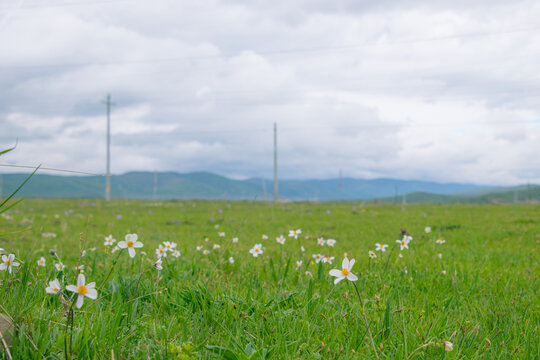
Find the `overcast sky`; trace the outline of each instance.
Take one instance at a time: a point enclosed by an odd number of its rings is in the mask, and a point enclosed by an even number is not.
[[[540,1],[408,0],[404,1],[328,0],[227,1],[211,0],[184,1],[180,0],[0,0],[0,146],[5,149],[19,139],[17,150],[0,158],[2,164],[35,165],[100,173],[105,171],[106,135],[105,98],[109,92],[115,104],[111,116],[113,174],[136,170],[189,172],[209,171],[235,178],[272,177],[273,122],[278,124],[279,170],[281,178],[336,178],[341,168],[345,177],[374,178],[382,177],[499,185],[540,183]],[[0,167],[2,174],[14,170]]]

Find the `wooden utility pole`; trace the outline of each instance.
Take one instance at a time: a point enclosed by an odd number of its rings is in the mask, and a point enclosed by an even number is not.
[[[278,192],[278,175],[277,154],[277,125],[278,124],[274,123],[274,173],[274,202],[278,202],[279,195]]]

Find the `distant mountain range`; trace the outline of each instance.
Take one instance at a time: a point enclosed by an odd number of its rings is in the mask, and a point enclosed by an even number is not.
[[[371,180],[347,178],[320,180],[279,180],[279,196],[281,200],[309,200],[318,201],[341,200],[375,200],[387,203],[392,202],[476,202],[506,202],[523,201],[527,199],[540,199],[540,186],[502,188],[454,183],[443,183],[388,179],[375,179]],[[235,180],[207,172],[199,172],[183,174],[171,172],[132,172],[124,174],[111,176],[111,197],[119,199],[193,199],[238,200],[269,200],[273,198],[273,181],[256,178],[241,180]],[[48,198],[103,198],[105,178],[96,176],[60,176],[35,174],[20,192],[18,196]],[[28,176],[23,174],[2,174],[0,182],[3,196],[14,190]]]

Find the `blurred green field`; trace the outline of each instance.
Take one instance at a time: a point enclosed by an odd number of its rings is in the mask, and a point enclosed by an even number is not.
[[[0,272],[0,310],[14,320],[15,326],[10,352],[13,359],[143,359],[323,359],[375,359],[362,316],[362,309],[351,282],[344,280],[335,286],[328,270],[340,268],[344,254],[357,260],[352,271],[359,276],[358,284],[380,359],[531,359],[540,358],[539,325],[540,309],[539,284],[540,205],[379,205],[356,203],[287,203],[184,201],[154,202],[147,201],[29,200],[23,202],[0,218],[0,247],[7,253],[14,253],[22,265],[12,274]],[[75,309],[73,327],[67,326],[66,309],[58,297],[44,293],[49,281],[58,278],[63,285],[74,284],[81,249],[87,252],[80,260],[88,282],[95,281],[99,290],[97,300],[85,299],[82,309]],[[136,233],[144,246],[132,260],[125,250],[112,254],[103,241],[111,233],[119,242],[128,233]],[[181,257],[163,257],[163,271],[153,268],[156,247],[164,241],[177,242]],[[414,237],[407,250],[400,251],[397,241],[403,228]],[[370,260],[367,252],[375,249],[375,243],[389,244],[387,251]],[[312,254],[335,256],[334,264],[314,263]],[[53,248],[67,268],[60,274],[53,265],[59,261],[48,253]],[[248,251],[257,243],[263,244],[263,254],[255,259]],[[334,247],[317,245],[318,237],[337,239]],[[286,236],[291,229],[302,229],[299,240]],[[453,343],[453,351],[445,351],[442,340]],[[282,234],[288,239],[282,246],[274,239]],[[46,267],[37,267],[38,258],[45,256]],[[0,360],[9,357],[0,345]],[[148,266],[138,286],[139,273]],[[446,239],[444,245],[434,242],[440,238]],[[433,229],[428,235],[424,230],[427,225]],[[206,256],[197,246],[210,251]],[[115,258],[119,262],[110,270]],[[73,345],[65,347],[71,337]]]

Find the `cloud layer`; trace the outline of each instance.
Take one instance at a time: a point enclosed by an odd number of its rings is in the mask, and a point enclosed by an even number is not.
[[[115,103],[112,113],[112,171],[149,170],[186,172],[204,170],[238,178],[272,175],[272,123],[278,123],[279,171],[283,178],[335,178],[341,169],[346,177],[382,177],[502,185],[540,181],[540,106],[537,100],[540,92],[540,25],[540,4],[533,1],[477,1],[472,5],[464,1],[362,1],[229,1],[203,0],[196,2],[165,0],[100,1],[72,2],[53,0],[46,2],[19,1],[0,5],[0,90],[0,142],[5,148],[19,138],[18,150],[3,158],[2,163],[31,164],[101,173],[105,170],[105,95],[110,92]]]

